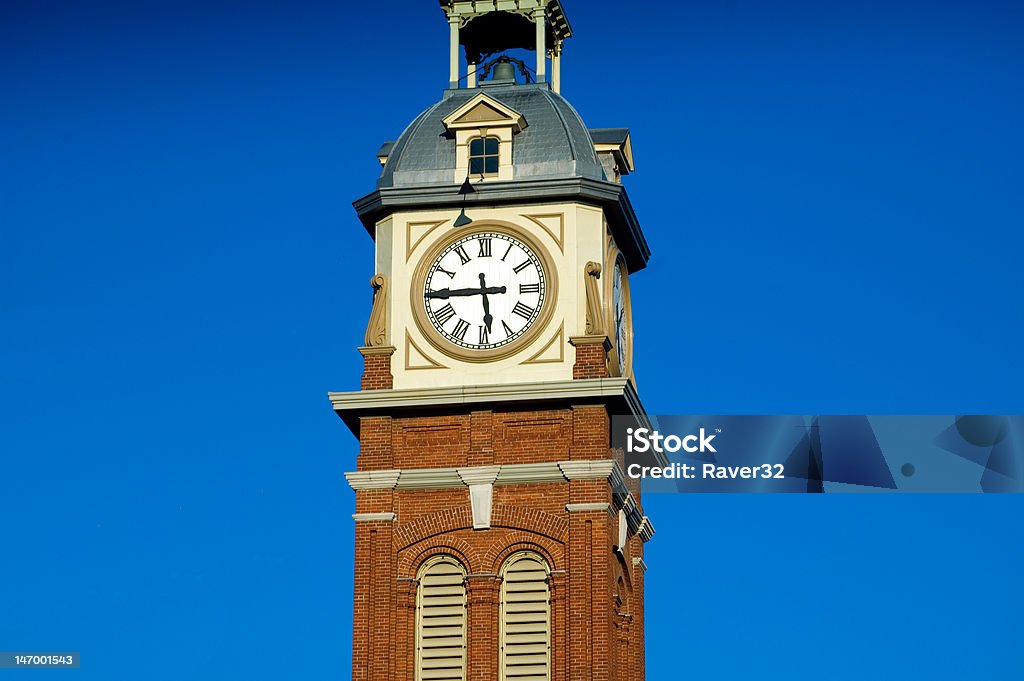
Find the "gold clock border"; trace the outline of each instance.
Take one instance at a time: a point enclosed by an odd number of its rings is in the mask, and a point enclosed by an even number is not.
[[[612,344],[612,349],[609,353],[609,367],[613,376],[632,378],[633,341],[632,307],[628,267],[624,256],[614,243],[609,243],[606,253],[604,292],[606,321],[606,327],[609,339]],[[619,366],[614,334],[615,325],[613,292],[614,288],[614,275],[616,262],[620,264],[623,275],[623,297],[626,314],[626,349],[624,366]]]
[[[420,259],[412,279],[411,296],[414,320],[420,332],[433,347],[451,358],[472,363],[492,362],[510,357],[533,343],[548,325],[558,301],[558,290],[557,273],[548,250],[533,237],[528,231],[513,223],[499,220],[489,219],[467,225],[446,233],[438,238]],[[472,350],[459,348],[442,337],[430,323],[421,302],[427,269],[448,245],[468,235],[487,231],[504,234],[520,240],[532,249],[541,262],[547,282],[547,290],[541,311],[533,325],[519,338],[505,346],[483,350]]]

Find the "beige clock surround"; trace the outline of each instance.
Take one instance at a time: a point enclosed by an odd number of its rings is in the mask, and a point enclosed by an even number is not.
[[[548,326],[558,299],[558,288],[557,271],[548,250],[527,231],[512,223],[499,220],[482,220],[447,232],[436,240],[424,254],[417,265],[411,280],[410,300],[415,323],[419,331],[431,346],[449,357],[466,362],[477,363],[493,362],[512,356],[532,344]],[[539,315],[529,328],[518,338],[504,346],[487,349],[466,349],[453,344],[440,335],[429,320],[422,304],[425,280],[429,268],[443,251],[451,244],[463,238],[481,232],[494,232],[510,236],[522,242],[530,248],[540,261],[547,288]]]
[[[633,352],[633,332],[631,299],[627,264],[623,255],[611,241],[607,250],[604,287],[606,326],[612,347],[608,355],[608,364],[611,375],[619,377],[633,378],[632,366]],[[621,282],[626,322],[624,338],[626,342],[624,366],[620,366],[618,359],[618,349],[616,345],[615,330],[615,319],[613,293],[616,270],[617,263],[621,274]]]

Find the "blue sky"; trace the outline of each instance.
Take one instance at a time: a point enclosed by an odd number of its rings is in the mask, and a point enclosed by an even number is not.
[[[81,679],[348,678],[353,499],[340,474],[354,467],[355,441],[332,413],[325,392],[357,388],[373,248],[349,203],[374,188],[377,147],[438,98],[447,80],[445,22],[434,0],[409,1],[401,11],[341,2],[7,2],[0,11],[0,181],[0,464],[0,650],[81,650]],[[1018,413],[1022,412],[1024,148],[1024,6],[1013,2],[651,2],[641,6],[565,0],[576,35],[567,46],[562,90],[591,127],[629,126],[638,170],[625,181],[654,253],[650,267],[633,278],[638,382],[646,406],[654,413]],[[1024,499],[1019,496],[657,496],[646,501],[658,531],[648,548],[648,676],[706,678],[1016,678],[1020,671]]]

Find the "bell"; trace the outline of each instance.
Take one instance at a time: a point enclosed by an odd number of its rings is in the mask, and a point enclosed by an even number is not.
[[[494,81],[510,81],[515,82],[515,69],[513,63],[506,61],[499,61],[494,67],[493,74],[491,80]]]

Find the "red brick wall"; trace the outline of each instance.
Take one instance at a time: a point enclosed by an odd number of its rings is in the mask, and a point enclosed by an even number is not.
[[[395,521],[357,522],[353,634],[353,678],[362,681],[413,681],[416,575],[423,561],[441,551],[457,558],[467,570],[468,626],[468,680],[493,681],[498,678],[500,571],[506,559],[518,550],[530,549],[545,557],[551,567],[552,681],[643,681],[642,579],[631,558],[642,551],[642,542],[634,536],[623,556],[614,552],[618,518],[604,510],[568,513],[565,504],[612,503],[611,489],[606,479],[494,486],[491,529],[473,530],[468,489],[406,490],[359,490],[356,495],[357,513],[395,512]],[[361,420],[359,470],[427,468],[610,458],[608,412],[602,405],[523,411],[468,411],[437,416],[366,417]],[[631,619],[623,626],[623,607],[629,607]],[[616,587],[622,577],[626,589]]]
[[[361,390],[393,389],[393,377],[391,373],[391,354],[365,354],[364,359],[364,370],[361,382]]]
[[[588,343],[579,342],[575,343],[576,359],[573,368],[573,379],[604,378],[609,376],[607,365],[607,347],[603,338],[600,342]]]

